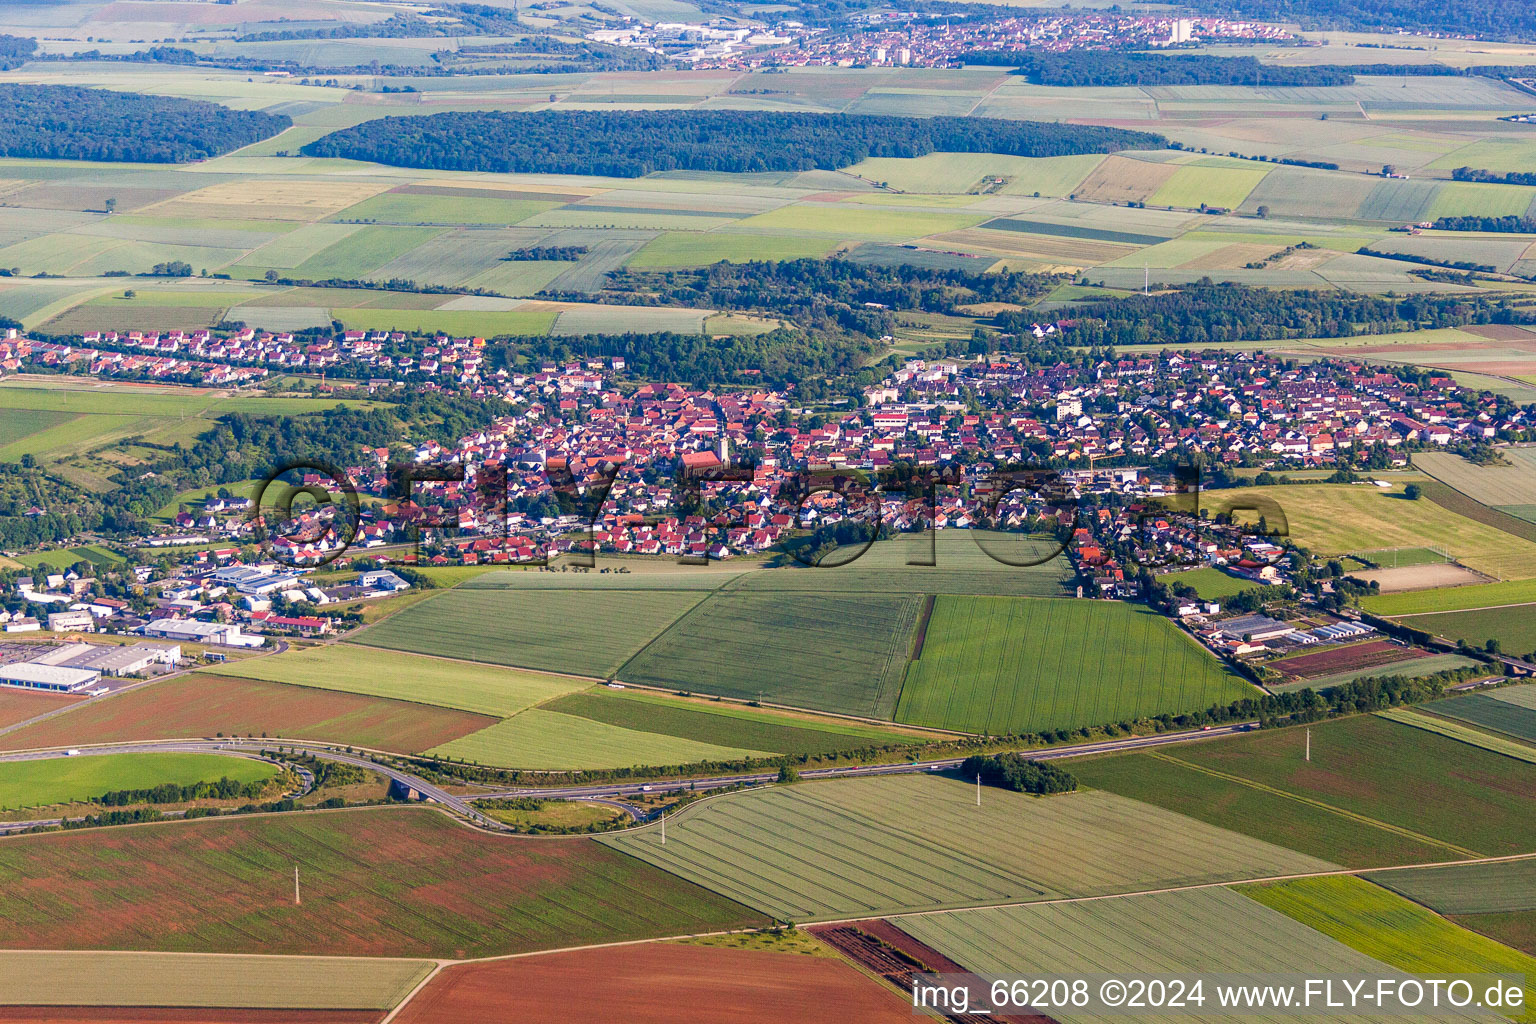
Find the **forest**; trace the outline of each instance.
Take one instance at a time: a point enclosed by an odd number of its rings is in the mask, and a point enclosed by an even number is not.
[[[1451,216],[1439,218],[1433,222],[1433,227],[1438,230],[1486,232],[1493,233],[1536,233],[1536,218],[1525,216],[1504,215],[1506,216]]]
[[[236,110],[209,102],[68,86],[0,84],[0,156],[54,159],[179,163],[215,157],[272,136],[292,125],[290,117],[255,111]]]
[[[1354,75],[1331,66],[1280,66],[1264,64],[1255,58],[1089,50],[1074,50],[1057,53],[1026,51],[989,51],[966,54],[965,63],[1016,67],[1013,73],[1023,75],[1035,84],[1066,87],[1146,85],[1207,85],[1330,86],[1354,84]]]
[[[1184,5],[1205,16],[1300,23],[1306,29],[1346,29],[1390,32],[1398,28],[1443,35],[1519,41],[1536,41],[1536,7],[1527,0],[1187,0]]]
[[[1375,296],[1334,291],[1274,290],[1203,281],[1162,294],[1085,302],[1072,307],[1073,324],[1067,335],[1075,345],[1201,344],[1234,341],[1259,341],[1303,337],[1333,338],[1475,324],[1536,322],[1536,316],[1487,297],[1450,295]],[[1001,328],[1016,333],[1028,332],[1035,318],[1029,314],[1004,312],[995,318]]]
[[[873,157],[917,157],[933,152],[984,152],[1035,157],[1107,152],[1128,148],[1160,149],[1167,141],[1160,135],[1114,128],[969,117],[908,117],[728,110],[660,110],[656,111],[546,111],[535,113],[477,111],[380,118],[338,131],[302,147],[304,155],[356,159],[410,167],[507,173],[550,173],[636,177],[655,172],[681,169],[732,172],[834,170]]]
[[[11,70],[20,66],[37,51],[36,39],[0,34],[0,71]]]
[[[1458,167],[1452,171],[1453,179],[1459,181],[1479,182],[1531,186],[1536,186],[1536,171],[1498,173],[1487,170],[1468,167]]]
[[[699,269],[658,272],[619,271],[612,273],[600,299],[617,304],[702,306],[778,314],[812,330],[850,332],[876,338],[891,333],[895,326],[890,310],[916,310],[951,314],[958,305],[989,302],[1030,303],[1061,282],[1053,277],[1009,271],[982,275],[906,265],[895,266],[855,263],[844,260],[803,259],[777,262],[720,263]]]

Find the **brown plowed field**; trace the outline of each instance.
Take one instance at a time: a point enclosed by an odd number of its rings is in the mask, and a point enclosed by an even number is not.
[[[1412,660],[1426,655],[1422,652],[1383,640],[1379,640],[1319,651],[1315,653],[1290,657],[1270,663],[1270,667],[1277,669],[1290,678],[1303,678],[1329,675],[1401,661]]]
[[[49,1006],[45,1007],[0,1006],[0,1024],[374,1024],[384,1016],[382,1011],[317,1011],[295,1010]]]
[[[79,701],[85,698],[43,693],[0,685],[0,728],[11,725]]]
[[[1530,331],[1517,325],[1499,324],[1490,324],[1486,325],[1467,326],[1460,328],[1465,332],[1495,341],[1520,341],[1527,342],[1536,341],[1536,336]]]
[[[1180,165],[1152,163],[1116,156],[1109,156],[1076,188],[1075,193],[1078,199],[1119,204],[1130,200],[1145,201],[1173,176]]]
[[[447,968],[398,1014],[397,1024],[693,1024],[760,1024],[769,1021],[803,1024],[911,1024],[913,1015],[901,996],[837,959],[800,954],[732,949],[671,943],[648,944],[560,953]]]
[[[196,674],[159,683],[92,703],[77,710],[0,737],[0,749],[210,736],[217,733],[322,740],[406,753],[418,753],[496,724],[493,717],[413,703],[264,681]]]

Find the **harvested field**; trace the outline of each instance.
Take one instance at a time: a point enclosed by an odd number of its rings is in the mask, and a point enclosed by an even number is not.
[[[1536,859],[1383,872],[1366,875],[1369,880],[1392,890],[1441,914],[1474,914],[1536,910]]]
[[[1033,732],[1080,727],[1197,710],[1255,693],[1251,686],[1233,674],[1162,616],[1132,604],[1043,599],[943,596],[937,600],[922,655],[909,666],[895,718],[907,724],[993,734]]]
[[[1112,154],[1106,158],[1074,189],[1074,195],[1081,200],[1122,205],[1131,201],[1147,201],[1173,177],[1179,169],[1178,165],[1140,161]]]
[[[401,612],[355,636],[364,645],[595,677],[607,677],[699,602],[703,593],[682,591],[615,591],[594,589],[581,591],[455,590]]]
[[[1067,976],[1093,973],[1179,975],[1194,972],[1295,972],[1314,975],[1343,974],[1380,975],[1383,965],[1341,943],[1222,887],[1096,902],[999,908],[900,919],[901,929],[965,965],[968,970],[996,977]],[[1199,1022],[1254,1021],[1253,1011],[1222,1013],[1214,1006],[1205,1010],[1180,1012],[1181,1019]],[[1066,1024],[1113,1020],[1116,1016],[1054,1011],[1052,1016]],[[1328,1021],[1363,1022],[1381,1020],[1377,1015],[1329,1013]]]
[[[348,1010],[261,1010],[245,1008],[202,1008],[87,1006],[0,1006],[0,1021],[4,1024],[377,1024],[384,1015],[384,1011]]]
[[[260,1010],[259,1024],[310,1024],[303,1011],[378,1010],[393,1008],[425,977],[431,965],[422,960],[256,956],[213,957],[168,953],[91,953],[0,950],[0,1005],[0,1021],[14,1020],[3,1012],[13,1008],[41,1015],[38,1007],[102,1008],[96,1013],[67,1011],[48,1020],[117,1020],[148,1019],[125,1008],[238,1008],[250,1014]],[[170,1017],[166,1020],[240,1021],[242,1017]],[[270,1012],[285,1008],[296,1011],[291,1017]],[[316,1022],[336,1019],[321,1013]]]
[[[60,695],[30,691],[7,686],[0,686],[0,728],[4,728],[46,713],[81,702],[83,697]]]
[[[489,963],[452,966],[432,981],[395,1019],[402,1024],[434,1024],[445,1021],[474,1021],[478,1024],[613,1024],[752,1024],[771,1019],[807,1024],[906,1024],[913,1016],[903,997],[836,958],[667,943],[652,943],[613,949],[567,952]]]
[[[420,752],[491,725],[495,720],[486,716],[404,702],[249,679],[192,674],[85,704],[66,714],[0,736],[0,750],[127,741],[225,735],[263,735],[319,740],[408,753]]]
[[[268,658],[250,660],[209,670],[213,674],[239,676],[439,706],[482,715],[507,716],[546,700],[580,688],[584,684],[561,677],[413,655],[349,644],[334,644],[287,652]],[[411,606],[412,612],[433,602],[429,601]]]
[[[1039,799],[1003,790],[987,790],[981,809],[974,806],[974,786],[953,778],[912,775],[862,778],[777,787],[705,800],[669,817],[667,843],[661,846],[655,827],[604,837],[599,840],[784,919],[800,921],[1096,894],[1324,869],[1327,863],[1100,791]]]
[[[1118,259],[1135,251],[1118,243],[1090,241],[1055,235],[1032,235],[1014,231],[1001,231],[982,227],[933,235],[923,240],[925,245],[988,255],[1038,260],[1050,263],[1065,263],[1092,266]]]
[[[1455,454],[1430,452],[1414,454],[1414,465],[1439,480],[1483,504],[1495,507],[1503,506],[1536,504],[1536,448],[1506,449],[1503,454],[1509,465],[1485,466],[1472,463]]]
[[[895,708],[920,600],[916,595],[867,593],[855,595],[745,593],[726,589],[712,594],[659,635],[616,672],[628,682],[876,718],[889,718]]]
[[[1288,680],[1320,676],[1425,657],[1428,653],[1391,641],[1382,639],[1346,645],[1333,646],[1325,650],[1290,656],[1266,663],[1268,667],[1277,670]]]
[[[1393,593],[1415,590],[1473,585],[1487,582],[1487,577],[1455,564],[1445,563],[1349,572],[1350,576],[1378,583],[1380,593]]]
[[[243,179],[209,186],[144,208],[138,212],[164,218],[202,218],[218,220],[242,220],[257,217],[270,220],[313,221],[338,212],[386,190],[388,185],[352,181],[260,180]]]
[[[316,954],[343,949],[356,956],[429,956],[463,958],[747,926],[763,921],[745,908],[587,839],[520,841],[476,833],[424,808],[391,808],[221,819],[91,832],[13,837],[0,846],[0,866],[8,880],[0,899],[0,944],[51,948]],[[299,866],[303,883],[303,904],[292,903],[293,868]]]

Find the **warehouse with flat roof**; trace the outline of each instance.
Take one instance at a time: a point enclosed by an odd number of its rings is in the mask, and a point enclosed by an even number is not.
[[[0,684],[28,689],[70,693],[89,688],[99,681],[101,674],[99,670],[83,668],[72,668],[31,663],[21,663],[0,666]]]

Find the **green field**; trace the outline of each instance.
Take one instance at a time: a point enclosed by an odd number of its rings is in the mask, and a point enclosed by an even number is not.
[[[453,741],[430,752],[437,755],[497,766],[551,770],[601,769],[672,765],[769,757],[772,751],[731,747],[620,726],[541,708],[528,710],[488,728]]]
[[[1247,888],[1241,891],[1255,900],[1392,967],[1414,974],[1440,977],[1471,974],[1523,975],[1526,980],[1525,1013],[1514,1016],[1514,1020],[1532,1020],[1536,959],[1460,927],[1395,894],[1358,878],[1345,876],[1296,880],[1275,885]]]
[[[698,267],[722,261],[743,262],[754,260],[787,260],[825,257],[837,244],[834,240],[810,237],[719,231],[706,232],[665,232],[645,245],[628,261],[627,266],[635,270]]]
[[[476,833],[425,807],[376,809],[217,819],[145,827],[15,837],[0,845],[0,869],[8,880],[0,896],[0,945],[48,948],[303,954],[343,951],[358,957],[424,956],[462,958],[752,926],[763,919],[745,908],[587,839],[518,841]],[[292,902],[294,868],[300,869],[302,904]]]
[[[703,593],[680,591],[575,591],[455,590],[401,612],[355,636],[356,642],[372,646],[592,677],[609,677],[651,640],[700,602]]]
[[[552,700],[542,709],[631,729],[705,743],[790,754],[822,754],[865,747],[912,742],[914,738],[899,732],[833,720],[792,716],[720,702],[684,701],[654,694],[596,688]]]
[[[399,1003],[428,973],[433,964],[421,960],[327,957],[205,956],[169,953],[97,953],[0,950],[0,1006],[221,1007],[281,1010],[298,1006],[311,1010],[388,1009]]]
[[[1010,179],[1001,191],[1005,194],[1028,195],[1038,191],[1044,196],[1061,197],[1070,193],[1104,158],[1098,154],[1042,158],[1033,158],[981,153],[933,153],[915,158],[870,158],[845,170],[849,173],[907,192],[933,194],[964,193],[978,186],[984,177]]]
[[[54,549],[17,555],[13,560],[33,569],[43,569],[46,565],[62,573],[80,561],[85,561],[100,569],[123,564],[124,559],[115,553],[99,545],[87,545],[77,547]]]
[[[874,208],[811,202],[781,207],[742,221],[737,226],[744,229],[777,230],[798,230],[845,238],[867,238],[891,240],[907,240],[974,226],[989,218],[984,214],[948,213],[900,208]]]
[[[1263,730],[1233,739],[1191,745],[1155,756],[1307,800],[1431,839],[1442,845],[1445,860],[1475,854],[1498,855],[1525,852],[1536,847],[1536,766],[1373,716],[1358,716],[1311,727],[1311,761],[1304,760],[1305,729]],[[1477,814],[1467,814],[1469,805],[1478,807]]]
[[[334,219],[338,221],[368,221],[389,224],[461,225],[511,225],[558,205],[551,202],[494,198],[396,193],[384,193],[365,200],[341,211]]]
[[[1364,876],[1441,914],[1474,914],[1536,910],[1536,858],[1513,861],[1381,872]]]
[[[413,655],[348,644],[336,644],[289,651],[281,654],[208,668],[211,674],[259,679],[415,702],[498,716],[509,716],[543,701],[580,688],[583,683],[562,677]],[[401,617],[418,613],[448,595],[443,595],[393,616],[361,635],[364,639]]]
[[[1334,974],[1381,975],[1383,964],[1224,887],[1093,902],[1000,908],[902,918],[897,923],[907,933],[952,958],[968,970],[992,977],[1070,976],[1080,974],[1187,975],[1192,972],[1242,973],[1285,972],[1323,976]],[[1212,1005],[1202,1012],[1191,1009],[1179,1012],[1181,1019],[1199,1022],[1227,1022],[1248,1019],[1278,1020],[1279,1016],[1224,1014]],[[1329,1013],[1328,1021],[1370,1022],[1384,1019],[1370,1014]],[[1065,1017],[1053,1010],[1053,1016],[1071,1022],[1113,1019],[1072,1011]]]
[[[1463,721],[1521,739],[1536,742],[1536,688],[1528,687],[1500,688],[1484,693],[1477,693],[1424,705],[1425,709],[1438,715]]]
[[[548,334],[554,325],[556,312],[540,310],[484,311],[458,310],[415,310],[376,308],[352,308],[332,307],[331,315],[349,329],[376,331],[408,331],[491,338],[505,336],[538,336]]]
[[[1536,747],[1477,729],[1458,721],[1453,721],[1413,708],[1401,707],[1375,713],[1382,718],[1440,735],[1512,758],[1530,763],[1536,763]]]
[[[1414,454],[1414,465],[1477,501],[1493,507],[1536,505],[1536,448],[1514,448],[1501,451],[1504,465],[1481,465],[1472,463],[1455,454],[1430,452]]]
[[[1276,693],[1310,687],[1318,691],[1363,679],[1399,676],[1410,678],[1428,676],[1438,672],[1473,667],[1484,663],[1458,654],[1434,654],[1426,657],[1410,659],[1321,676],[1316,676],[1271,686]]]
[[[293,276],[304,279],[323,280],[334,278],[361,279],[393,260],[436,236],[440,229],[417,227],[366,227],[324,248],[293,268]]]
[[[1513,608],[1496,608],[1417,614],[1396,619],[1399,623],[1454,641],[1464,641],[1474,647],[1483,648],[1489,639],[1497,640],[1505,654],[1524,655],[1536,650],[1536,606]]]
[[[213,754],[166,753],[60,757],[6,763],[0,774],[0,810],[89,801],[113,790],[148,789],[165,782],[184,786],[203,781],[215,782],[226,777],[245,784],[275,777],[279,767],[267,761]]]
[[[628,682],[888,720],[895,707],[920,600],[916,595],[882,594],[745,593],[727,589],[710,595],[621,667],[617,674]]]
[[[1041,799],[989,788],[975,807],[975,787],[962,780],[915,774],[808,783],[752,791],[698,802],[669,818],[665,846],[655,826],[600,840],[782,919],[805,920],[1090,895],[1327,869],[1327,863],[1106,793],[1076,793]]]
[[[1253,589],[1258,585],[1251,581],[1240,579],[1215,568],[1205,567],[1187,571],[1171,573],[1157,577],[1158,581],[1171,587],[1180,584],[1193,587],[1202,600],[1219,602],[1249,589]]]
[[[1254,694],[1254,688],[1222,666],[1166,618],[1146,607],[1119,602],[945,596],[936,599],[921,656],[910,664],[895,718],[913,725],[995,734],[1067,729],[1197,710]]]
[[[1378,615],[1393,616],[1536,603],[1536,580],[1509,580],[1501,582],[1414,592],[1374,595],[1362,599],[1362,608]],[[1507,609],[1519,615],[1522,609]]]
[[[1215,167],[1196,165],[1180,166],[1170,178],[1147,201],[1152,205],[1185,208],[1197,208],[1203,205],[1235,210],[1268,174],[1268,168]]]

